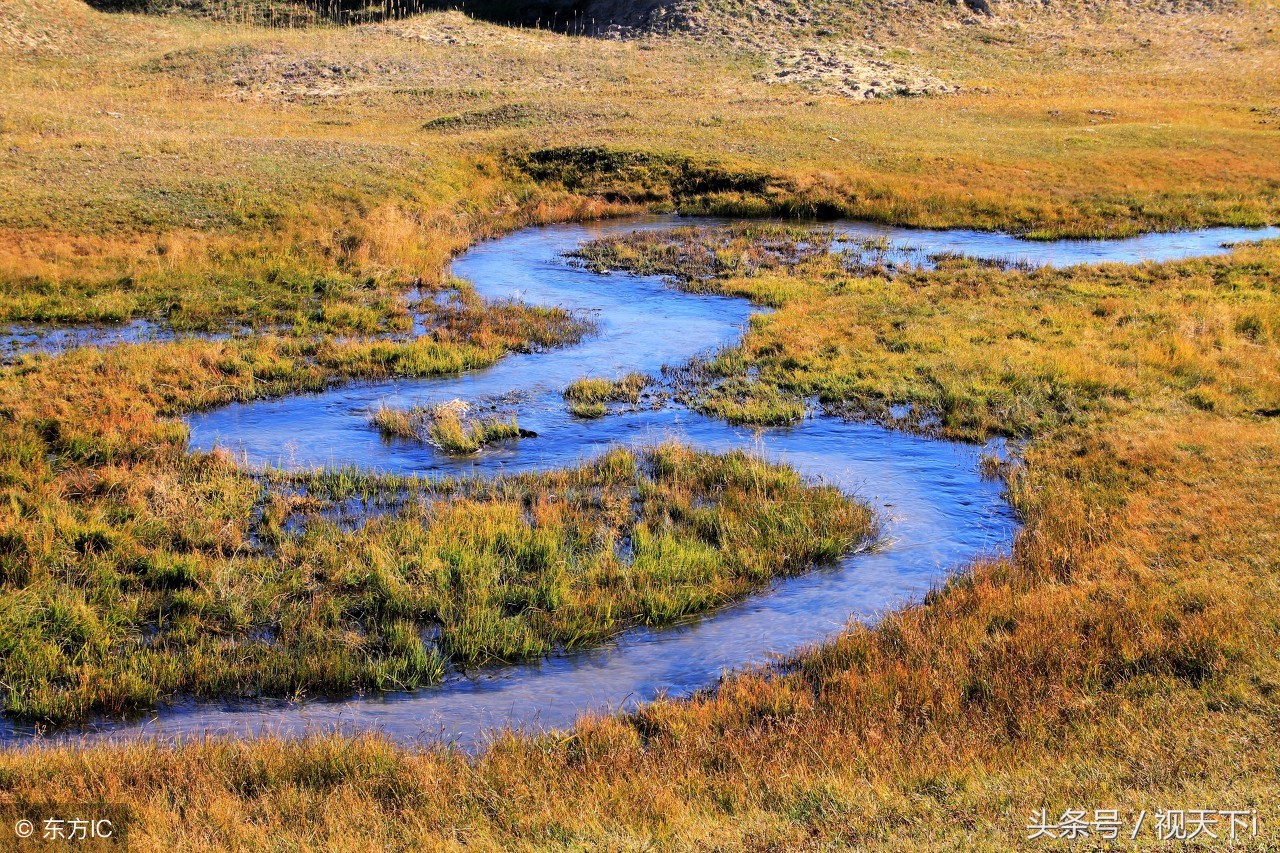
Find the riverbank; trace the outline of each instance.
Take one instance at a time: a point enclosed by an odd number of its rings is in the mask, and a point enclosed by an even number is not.
[[[976,449],[821,416],[762,434],[694,414],[663,391],[652,400],[621,404],[602,418],[583,419],[565,406],[564,393],[585,375],[663,374],[664,368],[739,342],[752,308],[745,300],[680,293],[656,278],[611,276],[584,268],[566,255],[592,237],[681,229],[680,219],[647,217],[608,223],[530,229],[475,247],[452,264],[481,305],[506,306],[519,296],[539,315],[592,317],[596,333],[570,346],[506,356],[493,366],[452,375],[405,375],[377,382],[345,383],[215,407],[187,416],[188,448],[259,471],[260,496],[246,520],[231,516],[246,531],[231,556],[207,552],[200,567],[217,585],[189,576],[177,592],[151,591],[139,642],[126,635],[116,649],[127,665],[191,659],[218,678],[172,680],[137,724],[94,719],[86,737],[298,734],[335,724],[371,726],[406,744],[440,740],[470,750],[484,744],[495,729],[568,729],[584,713],[635,706],[663,695],[688,695],[712,685],[722,672],[760,665],[836,634],[853,617],[865,619],[893,604],[919,596],[957,564],[1007,552],[1016,523],[996,484],[983,479]],[[524,436],[467,454],[452,453],[417,434],[387,437],[372,419],[388,408],[461,410],[462,404],[533,427]],[[656,441],[676,442],[726,464],[690,501],[657,489],[639,473],[596,468],[621,453],[647,460]],[[346,641],[346,622],[370,632],[391,611],[399,634],[422,634],[421,660],[463,665],[440,685],[412,692],[417,680],[436,681],[440,668],[415,670],[409,683],[395,677],[400,658],[373,644]],[[772,516],[767,498],[729,477],[742,460],[758,458],[800,475]],[[831,500],[839,492],[875,513],[876,538],[850,538],[842,555],[825,522],[843,517]],[[273,663],[302,646],[340,675],[304,668],[313,681],[288,690],[289,667]],[[295,632],[297,605],[323,600],[318,623],[338,635],[336,644]],[[743,528],[720,502],[749,492],[760,505]],[[654,502],[672,517],[627,519],[620,496],[633,479],[632,511]],[[351,669],[365,658],[376,677],[355,682],[366,696],[340,700]],[[189,624],[170,618],[193,612],[217,639],[196,646]],[[602,649],[599,642],[627,625],[624,611],[635,606],[640,627]],[[917,239],[986,241],[982,235],[914,232]],[[460,642],[480,646],[488,662],[454,654]],[[514,525],[494,525],[515,504],[527,508]],[[467,537],[466,514],[495,536]],[[124,573],[115,548],[97,558]],[[683,551],[678,541],[702,542],[714,552]],[[564,629],[574,624],[612,626],[607,632]],[[1089,246],[1087,251],[1127,251],[1122,243]],[[528,597],[526,581],[556,592]],[[748,527],[766,549],[752,557]],[[459,555],[443,545],[460,539],[471,544]],[[222,664],[227,648],[242,662],[239,669]],[[163,547],[149,560],[173,559]],[[75,739],[75,729],[51,736]]]
[[[502,739],[476,761],[435,751],[406,750],[373,737],[106,747],[5,753],[0,759],[11,796],[70,800],[100,797],[134,806],[139,849],[172,845],[209,849],[266,844],[310,848],[457,846],[486,849],[572,846],[612,838],[621,846],[804,846],[814,841],[889,849],[950,848],[1007,849],[1022,842],[1034,809],[1119,808],[1129,819],[1141,808],[1259,808],[1263,833],[1279,787],[1275,773],[1274,537],[1270,524],[1280,443],[1271,422],[1190,412],[1173,419],[1138,415],[1036,443],[1015,493],[1027,525],[1013,560],[979,564],[919,607],[891,614],[874,628],[859,628],[773,677],[739,676],[693,702],[656,703],[634,717],[586,722],[562,739]]]

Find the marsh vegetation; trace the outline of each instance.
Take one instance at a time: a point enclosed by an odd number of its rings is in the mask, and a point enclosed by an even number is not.
[[[387,407],[380,408],[370,416],[370,422],[385,436],[432,443],[446,453],[454,455],[473,454],[489,443],[522,438],[523,434],[515,418],[503,419],[497,416],[470,415],[470,406],[464,401],[456,400],[446,403],[402,409]]]
[[[128,464],[76,470],[89,491],[71,500],[54,527],[70,539],[36,551],[20,531],[6,534],[4,617],[8,642],[0,659],[10,716],[55,723],[134,711],[186,696],[283,698],[341,694],[356,689],[400,690],[439,680],[449,665],[470,667],[488,660],[513,660],[600,641],[631,624],[660,625],[733,599],[772,578],[832,559],[875,536],[871,511],[829,488],[807,486],[793,473],[739,454],[715,457],[668,445],[637,456],[618,450],[581,469],[487,481],[426,482],[340,472],[252,478],[219,457],[180,457],[168,466]],[[335,523],[329,512],[354,495],[381,498],[390,508],[354,528]],[[161,487],[192,495],[181,502],[155,494]],[[125,525],[105,520],[129,512]],[[74,566],[69,577],[52,568]]]
[[[682,289],[746,296],[775,310],[755,318],[742,345],[670,372],[686,401],[735,423],[778,424],[804,416],[803,400],[812,398],[831,411],[954,438],[978,440],[994,435],[1024,438],[1084,420],[1087,412],[1124,411],[1153,394],[1163,398],[1173,391],[1181,405],[1238,416],[1263,415],[1280,404],[1268,370],[1276,328],[1270,267],[1278,257],[1275,243],[1238,248],[1234,256],[1159,264],[1026,268],[955,256],[935,258],[931,265],[890,268],[850,260],[847,251],[832,251],[829,230],[762,226],[755,241],[752,227],[648,231],[595,242],[578,251],[598,269],[666,274]]]
[[[613,380],[596,377],[585,377],[570,384],[563,393],[569,409],[575,416],[588,419],[602,417],[608,412],[608,403],[624,403],[633,406],[639,404],[646,390],[652,383],[651,378],[641,373],[631,373]]]
[[[437,375],[573,339],[585,326],[563,312],[466,301],[411,342],[371,339],[413,327],[403,293],[449,287],[447,260],[466,245],[525,225],[648,209],[701,213],[846,216],[905,225],[999,229],[1039,238],[1273,222],[1280,218],[1276,13],[1262,3],[1186,7],[994,5],[989,17],[956,5],[811,4],[803,22],[792,4],[708,4],[698,32],[731,49],[710,51],[678,34],[605,42],[499,27],[447,12],[354,28],[262,29],[179,16],[102,15],[73,0],[0,0],[0,322],[152,320],[182,330],[263,329],[267,334],[24,356],[0,368],[0,655],[6,711],[51,722],[143,708],[175,695],[300,695],[431,682],[448,667],[598,640],[622,626],[710,606],[846,546],[867,530],[866,508],[748,457],[711,458],[672,448],[489,486],[367,484],[395,509],[353,530],[325,519],[325,489],[367,488],[331,471],[281,490],[221,454],[188,454],[180,412],[366,378]],[[684,285],[748,296],[776,310],[754,321],[741,346],[709,359],[694,390],[705,410],[753,424],[798,418],[805,403],[950,437],[1027,439],[1008,489],[1026,524],[1012,556],[973,564],[926,599],[768,671],[737,674],[707,693],[537,739],[504,736],[477,758],[335,734],[308,740],[50,747],[0,753],[3,799],[129,802],[139,849],[281,846],[657,847],[1008,847],[1024,842],[1023,817],[1039,807],[1267,807],[1277,796],[1277,540],[1280,492],[1280,251],[1274,243],[1200,261],[1055,270],[996,269],[955,259],[888,274],[743,234],[614,246],[609,266],[634,256]],[[858,99],[798,68],[848,69],[848,43],[960,86],[948,97]],[[628,532],[648,548],[649,574],[619,559],[615,545]],[[757,33],[786,28],[776,51]]]

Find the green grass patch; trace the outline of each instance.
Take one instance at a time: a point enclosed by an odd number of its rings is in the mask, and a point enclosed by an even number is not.
[[[570,402],[568,406],[570,413],[577,417],[585,419],[595,419],[603,417],[607,414],[608,410],[607,406],[602,402]]]
[[[640,403],[646,389],[651,383],[651,378],[640,373],[631,373],[614,380],[596,377],[587,377],[574,381],[564,390],[563,395],[571,413],[578,417],[587,418],[596,418],[604,416],[608,410],[607,403],[626,403],[634,406]]]
[[[73,489],[65,498],[46,500],[43,520],[18,529],[6,521],[0,549],[0,676],[6,685],[5,713],[27,719],[65,723],[96,713],[119,714],[180,696],[285,697],[408,688],[438,680],[448,665],[517,659],[601,641],[630,624],[659,624],[733,600],[777,575],[794,573],[835,557],[876,535],[870,510],[830,488],[809,486],[792,471],[736,453],[716,457],[671,445],[637,454],[617,450],[582,468],[484,481],[440,482],[323,472],[268,477],[265,497],[255,480],[216,455],[132,465],[72,466],[56,474],[24,462],[25,445],[8,443],[0,457],[0,475],[13,486],[58,476]],[[388,496],[394,508],[353,529],[333,522],[332,509],[356,492]]]

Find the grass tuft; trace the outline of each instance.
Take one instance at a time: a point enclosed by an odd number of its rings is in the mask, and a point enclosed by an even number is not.
[[[571,383],[562,393],[571,413],[578,417],[590,419],[604,416],[608,410],[606,403],[627,403],[633,406],[640,402],[645,391],[652,381],[649,377],[640,373],[631,373],[614,380],[599,378],[583,378]]]
[[[446,403],[408,409],[380,408],[370,417],[370,422],[386,436],[429,442],[451,455],[467,455],[477,452],[487,444],[523,437],[515,417],[507,421],[492,417],[468,417],[469,406],[464,401],[456,400]]]

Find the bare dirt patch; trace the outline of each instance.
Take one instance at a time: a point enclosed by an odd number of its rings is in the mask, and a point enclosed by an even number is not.
[[[806,89],[865,99],[880,97],[953,94],[960,91],[960,87],[947,82],[925,69],[872,56],[853,55],[840,49],[798,48],[780,51],[771,57],[774,67],[764,78],[771,82],[799,84]]]

